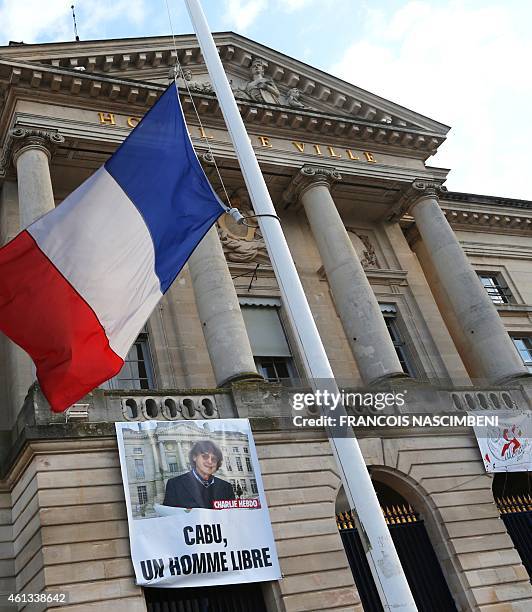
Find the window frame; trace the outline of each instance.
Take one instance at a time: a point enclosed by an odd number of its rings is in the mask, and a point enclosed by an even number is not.
[[[501,272],[488,270],[475,270],[481,284],[493,303],[497,306],[511,304],[515,303],[515,299],[513,294],[508,285],[504,276]],[[484,279],[492,281],[490,286],[485,284]]]
[[[148,390],[156,388],[155,373],[154,365],[148,332],[144,330],[137,337],[128,352],[122,368],[119,373],[101,385],[101,388],[108,390]],[[146,373],[145,377],[139,376],[137,379],[120,377],[125,368],[129,368],[131,363],[142,363]],[[142,353],[142,360],[127,359],[130,353],[138,344]],[[140,386],[125,386],[126,383],[121,381],[138,382]],[[146,380],[146,386],[141,385],[143,380]]]
[[[524,365],[531,374],[532,372],[532,336],[525,334],[521,334],[513,333],[509,335]],[[526,351],[527,357],[525,358],[523,354],[523,350],[518,347],[517,342],[522,342],[524,346],[524,351]]]
[[[298,368],[296,364],[296,356],[293,350],[290,335],[288,332],[281,300],[276,297],[268,297],[240,296],[239,303],[241,308],[258,309],[274,309],[276,313],[278,322],[288,348],[289,356],[276,356],[257,354],[253,351],[253,355],[257,371],[266,381],[281,384],[285,383],[289,385],[297,381],[300,377]],[[268,376],[267,367],[264,363],[266,361],[271,362],[275,372],[275,376]],[[284,367],[288,376],[280,376],[278,371]]]
[[[140,505],[144,505],[148,503],[148,497],[147,486],[145,485],[137,485],[137,495],[139,502]],[[145,501],[143,501],[144,496],[145,497]]]
[[[395,304],[378,302],[388,331],[404,373],[413,378],[417,378],[417,373],[414,365],[414,361],[408,349],[407,343],[404,338],[399,323],[398,311]]]

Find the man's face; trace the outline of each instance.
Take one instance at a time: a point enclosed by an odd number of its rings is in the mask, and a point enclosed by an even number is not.
[[[263,77],[264,75],[264,68],[262,64],[257,62],[252,65],[252,75],[256,78]]]
[[[195,464],[196,471],[200,476],[206,480],[211,476],[217,471],[218,460],[216,456],[209,452],[204,452],[197,455],[193,456],[193,460]]]

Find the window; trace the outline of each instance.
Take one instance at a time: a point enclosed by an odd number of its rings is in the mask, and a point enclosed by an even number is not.
[[[137,486],[137,492],[140,505],[145,504],[148,502],[147,490],[146,486]]]
[[[532,337],[528,336],[523,336],[519,337],[515,336],[512,336],[512,339],[528,371],[532,373]]]
[[[135,475],[137,480],[143,480],[145,479],[145,475],[144,464],[142,459],[136,459],[134,460],[135,468]]]
[[[240,480],[241,487],[244,493],[248,492],[246,480],[242,479],[243,480]]]
[[[260,374],[267,380],[271,382],[286,382],[295,378],[296,374],[291,351],[281,321],[279,314],[281,303],[277,298],[260,298],[250,297],[240,299],[241,308],[257,369]]]
[[[147,333],[141,333],[129,351],[125,359],[125,362],[120,372],[114,377],[102,385],[102,388],[113,389],[147,389],[154,388],[154,383],[153,372]]]
[[[246,446],[244,447],[243,448],[243,452],[245,453],[249,453],[249,450],[247,446]]]
[[[178,466],[177,462],[170,462],[169,465],[169,471],[172,473],[177,473],[178,471]]]
[[[253,494],[257,494],[258,492],[258,488],[255,479],[251,479],[250,482],[251,486],[251,490]]]
[[[249,457],[245,457],[246,465],[248,471],[251,472],[253,471],[251,461]]]
[[[226,457],[225,461],[226,469],[229,471],[233,471],[232,465],[229,457]]]
[[[239,449],[239,447],[237,446],[233,447],[232,449],[234,453],[238,453]]]
[[[236,458],[236,463],[238,471],[243,471],[243,466],[241,458],[238,455]]]
[[[477,272],[478,275],[481,282],[492,301],[496,304],[506,304],[512,302],[512,295],[505,282],[504,279],[500,273],[486,272]]]
[[[395,304],[380,304],[381,310],[384,317],[387,328],[395,348],[398,357],[404,372],[410,376],[414,376],[413,370],[406,346],[401,334],[397,319],[397,310]]]
[[[143,451],[142,447],[134,447],[133,449],[133,453],[136,454],[142,454]]]
[[[264,378],[270,382],[280,383],[284,381],[289,381],[294,377],[292,372],[290,360],[283,358],[271,358],[257,357],[255,360],[257,370]]]

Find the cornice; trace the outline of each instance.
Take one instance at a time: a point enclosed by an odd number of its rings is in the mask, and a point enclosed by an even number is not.
[[[528,230],[532,229],[532,217],[514,214],[500,214],[466,211],[442,206],[443,212],[449,222],[453,226],[467,228],[475,227],[475,228],[507,230]]]
[[[406,127],[383,124],[357,118],[336,116],[321,112],[242,100],[238,100],[238,106],[245,121],[249,126],[274,127],[282,129],[297,130],[299,134],[307,133],[315,139],[319,136],[340,139],[366,146],[370,143],[382,150],[403,154],[407,151],[412,155],[424,160],[435,152],[443,138],[434,133]],[[0,80],[12,87],[55,94],[59,94],[109,102],[113,104],[132,105],[149,108],[167,86],[110,75],[104,75],[33,63],[0,59]],[[200,114],[222,121],[223,117],[216,96],[212,94],[181,92],[182,107],[185,113],[194,113],[192,98]]]
[[[484,206],[497,206],[523,209],[532,211],[532,201],[519,199],[508,198],[496,196],[490,196],[459,192],[448,191],[443,198],[442,205],[444,205],[448,202],[460,202],[469,203],[475,206],[483,207]]]
[[[442,207],[443,212],[452,228],[456,231],[489,233],[507,235],[531,236],[532,224],[532,217],[527,217],[512,215],[484,214],[451,209]],[[531,259],[532,255],[520,247],[516,247],[519,251],[514,254],[505,247],[498,248],[485,244],[472,245],[461,240],[465,252],[469,255],[473,255],[523,259]],[[401,225],[411,246],[420,238],[414,219],[410,215],[406,215],[401,218]]]
[[[80,72],[75,70],[25,62],[6,60],[0,57],[0,83],[4,82],[4,87],[12,86],[37,90],[43,90],[53,93],[66,93],[72,96],[86,96],[90,98],[96,98],[100,97],[132,104],[137,103],[141,105],[150,106],[167,87],[142,81]]]
[[[337,108],[339,115],[400,127],[408,127],[433,133],[443,139],[448,131],[449,127],[339,79],[302,62],[231,31],[213,34],[221,58],[227,68],[247,71],[255,56],[268,62],[268,74],[276,83],[284,88],[297,87],[305,97]],[[119,39],[39,45],[25,45],[0,48],[0,56],[23,58],[60,67],[83,68],[89,72],[112,73],[133,69],[139,71],[175,65],[177,58],[182,66],[203,65],[203,59],[195,35],[177,35],[174,40],[171,36],[128,39]]]

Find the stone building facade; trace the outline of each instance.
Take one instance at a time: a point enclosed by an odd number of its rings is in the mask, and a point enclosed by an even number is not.
[[[215,38],[336,377],[346,387],[379,385],[408,390],[411,409],[425,410],[427,398],[442,410],[457,412],[487,407],[531,409],[532,329],[532,202],[446,191],[446,170],[425,163],[445,139],[448,127],[235,34],[220,33]],[[0,592],[64,591],[69,595],[68,611],[146,610],[146,596],[135,584],[130,560],[126,514],[114,426],[115,421],[204,419],[235,417],[251,418],[284,579],[260,587],[266,610],[291,612],[363,610],[339,527],[347,509],[335,462],[323,431],[298,431],[282,425],[284,383],[303,376],[302,356],[260,232],[252,218],[244,228],[223,217],[204,239],[139,336],[120,375],[62,415],[52,415],[34,382],[34,368],[25,354],[4,337],[0,338],[0,452]],[[110,156],[172,79],[177,58],[183,69],[177,81],[192,140],[215,189],[250,217],[254,213],[194,36],[178,36],[176,51],[169,37],[29,45],[16,43],[0,49],[0,242],[4,244],[35,219],[57,205]],[[532,593],[524,558],[515,547],[494,496],[494,479],[486,473],[472,429],[459,427],[404,430],[381,428],[356,432],[385,512],[394,513],[403,500],[423,525],[456,609],[488,612],[529,611]],[[215,155],[227,194],[212,163]],[[510,477],[502,496],[514,486]]]

